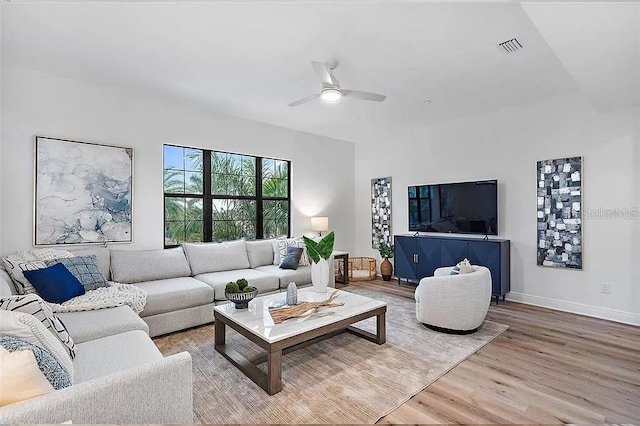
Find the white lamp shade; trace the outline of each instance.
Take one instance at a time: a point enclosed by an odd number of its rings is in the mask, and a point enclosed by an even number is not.
[[[329,226],[328,217],[311,217],[311,230],[314,231],[320,232],[327,231],[329,230]]]

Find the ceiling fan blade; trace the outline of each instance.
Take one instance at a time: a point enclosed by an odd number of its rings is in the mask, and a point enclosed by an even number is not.
[[[312,95],[311,95],[295,101],[293,102],[288,105],[290,107],[294,107],[311,101],[315,99],[320,97],[320,94],[314,94]]]
[[[322,82],[332,86],[338,86],[339,84],[337,80],[329,70],[326,64],[322,62],[315,61],[311,61],[312,65],[314,69],[322,79]]]
[[[370,101],[381,102],[385,100],[387,96],[373,93],[354,90],[342,90],[342,94],[346,97],[350,97],[358,99]]]

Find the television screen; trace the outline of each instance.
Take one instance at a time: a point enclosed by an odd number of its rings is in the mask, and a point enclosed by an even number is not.
[[[408,191],[409,231],[449,233],[497,235],[498,231],[498,221],[497,180],[486,180],[482,181],[428,185],[409,186]]]

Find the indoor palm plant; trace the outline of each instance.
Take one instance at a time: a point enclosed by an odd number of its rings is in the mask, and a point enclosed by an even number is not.
[[[394,246],[392,246],[383,241],[379,243],[378,251],[383,260],[380,266],[380,271],[384,281],[390,281],[393,274],[393,266],[389,260],[389,258],[394,258]]]
[[[326,292],[329,280],[329,263],[328,261],[333,252],[334,242],[335,236],[333,230],[319,241],[316,241],[305,236],[303,238],[309,256],[312,261],[311,269],[313,288],[315,292]]]

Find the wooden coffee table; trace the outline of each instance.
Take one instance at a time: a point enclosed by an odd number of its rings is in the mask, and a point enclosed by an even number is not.
[[[267,308],[278,301],[284,300],[287,294],[283,293],[258,297],[251,301],[248,309],[237,310],[232,303],[214,306],[215,326],[215,349],[248,377],[271,395],[282,391],[282,355],[345,331],[349,332],[381,345],[386,342],[386,303],[363,296],[339,290],[334,302],[343,302],[344,306],[329,308],[320,308],[318,315],[312,315],[307,318],[294,318],[275,325]],[[266,350],[266,355],[251,361],[226,344],[225,339],[226,325]],[[323,301],[336,289],[329,288],[327,293],[315,293],[310,290],[301,290],[298,294],[298,301]],[[377,333],[373,334],[351,326],[352,324],[374,316],[377,316]],[[267,375],[256,366],[267,361]]]

